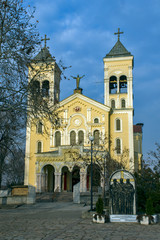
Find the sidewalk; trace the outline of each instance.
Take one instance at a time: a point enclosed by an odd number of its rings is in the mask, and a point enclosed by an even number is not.
[[[82,211],[86,211],[90,208],[82,205],[70,203],[52,203],[36,203],[35,205],[27,206],[21,206],[17,208],[5,209],[0,209],[0,240],[53,240],[64,240],[62,239],[71,240],[88,240],[92,239],[103,240],[101,239],[110,240],[160,240],[160,224],[145,226],[143,226],[137,223],[110,223],[100,224],[92,223],[92,219],[82,219],[81,216]]]

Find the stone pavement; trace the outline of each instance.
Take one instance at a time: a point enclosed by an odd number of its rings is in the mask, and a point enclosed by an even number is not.
[[[160,240],[160,223],[158,224],[146,226],[135,223],[110,223],[100,224],[92,223],[91,219],[82,219],[81,216],[82,211],[87,211],[88,207],[83,207],[83,205],[76,204],[70,203],[53,203],[36,203],[35,205],[27,206],[21,206],[17,208],[0,209],[0,240],[64,240],[62,239],[71,240],[95,240],[93,239],[101,240],[105,239],[106,240]]]

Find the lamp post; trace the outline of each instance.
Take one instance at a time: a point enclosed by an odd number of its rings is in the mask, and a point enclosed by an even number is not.
[[[106,153],[104,156],[104,195],[103,193],[104,197],[104,207],[106,204],[106,188],[105,190],[106,186]]]
[[[106,205],[106,157],[108,160],[109,156],[109,152],[108,152],[103,156],[104,160],[104,205]]]
[[[93,193],[92,189],[93,181],[93,169],[92,158],[93,146],[94,136],[89,136],[89,140],[91,141],[91,206],[90,211],[93,211]]]

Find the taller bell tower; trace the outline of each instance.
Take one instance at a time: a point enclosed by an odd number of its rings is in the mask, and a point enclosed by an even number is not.
[[[120,40],[120,36],[119,36],[121,33],[118,28],[118,33],[114,33],[118,35],[118,39],[118,40],[114,46],[109,53],[105,56],[103,60],[104,62],[104,104],[113,108],[133,108],[133,77],[132,73],[133,65],[133,56],[123,45]],[[121,102],[123,98],[125,101]]]
[[[113,152],[114,157],[118,157],[125,149],[129,149],[129,156],[130,162],[128,168],[134,171],[134,164],[133,166],[134,158],[134,154],[133,131],[133,77],[132,73],[133,65],[133,56],[123,45],[120,40],[120,34],[124,33],[119,31],[121,30],[118,29],[118,32],[114,34],[118,35],[118,39],[116,43],[109,53],[103,58],[104,64],[104,104],[111,107],[110,120],[110,128],[111,128],[110,132],[112,139],[112,149],[116,149]]]

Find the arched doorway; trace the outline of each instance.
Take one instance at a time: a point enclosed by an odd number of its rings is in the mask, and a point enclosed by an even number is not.
[[[55,170],[53,166],[51,165],[47,165],[43,167],[42,170],[41,186],[42,192],[52,192],[54,191],[55,181],[55,176],[54,174]]]
[[[62,173],[61,178],[62,176],[61,182],[62,186],[61,187],[62,191],[72,191],[72,175],[70,171],[69,171],[67,166],[64,166],[62,169]]]
[[[92,187],[94,192],[97,192],[98,190],[99,185],[100,187],[100,167],[96,164],[93,163],[93,176],[92,174],[93,178],[93,183]],[[91,187],[91,165],[89,165],[87,169],[87,191],[90,191]]]
[[[74,166],[72,173],[72,192],[73,190],[73,186],[78,183],[80,182],[80,168],[78,166]]]

